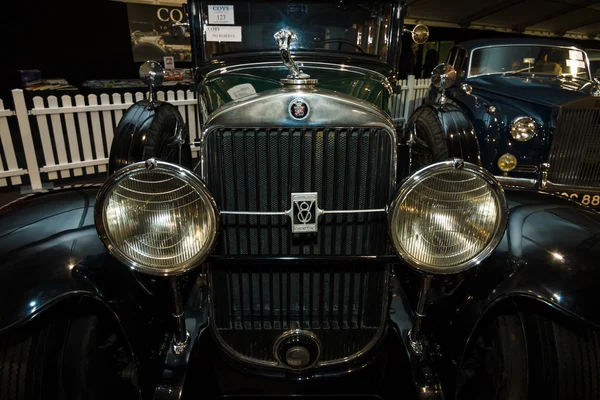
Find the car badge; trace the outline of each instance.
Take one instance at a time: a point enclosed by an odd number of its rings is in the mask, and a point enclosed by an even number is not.
[[[292,233],[309,233],[318,231],[318,224],[319,210],[317,202],[318,193],[315,192],[311,193],[291,193],[292,207],[290,215],[289,213],[292,223]]]
[[[288,110],[291,117],[296,120],[303,120],[309,115],[310,111],[309,105],[302,99],[294,99],[290,104]]]

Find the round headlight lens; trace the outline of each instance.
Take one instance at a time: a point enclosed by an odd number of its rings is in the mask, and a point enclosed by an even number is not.
[[[201,264],[212,250],[218,231],[218,215],[215,203],[203,183],[191,172],[176,165],[153,160],[133,164],[118,171],[104,185],[98,194],[95,210],[96,225],[101,238],[111,253],[121,261],[135,270],[153,275],[164,276],[179,275]]]
[[[512,136],[515,140],[523,142],[527,141],[531,139],[535,136],[537,129],[537,125],[534,119],[530,117],[518,117],[513,121],[511,125],[510,130]]]
[[[458,273],[476,265],[493,251],[503,236],[506,227],[508,210],[505,196],[501,187],[489,172],[473,164],[464,163],[460,159],[433,164],[418,171],[404,182],[392,204],[389,215],[390,233],[393,244],[400,256],[414,267],[428,273],[443,274]]]

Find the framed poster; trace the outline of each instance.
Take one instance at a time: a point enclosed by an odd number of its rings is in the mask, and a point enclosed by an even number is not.
[[[183,23],[187,23],[187,17],[181,7],[160,6],[143,4],[128,3],[127,6],[132,48],[135,62],[143,62],[149,60],[161,61],[166,57],[173,57],[174,62],[188,61],[192,61],[192,54],[189,33],[182,39],[175,39],[170,36],[170,28],[172,24],[178,22]]]

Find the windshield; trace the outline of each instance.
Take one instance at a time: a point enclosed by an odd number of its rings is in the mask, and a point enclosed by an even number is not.
[[[332,2],[316,1],[292,2],[287,1],[251,2],[230,1],[222,4],[215,2],[203,2],[203,18],[205,26],[205,53],[206,59],[233,52],[273,51],[278,49],[273,36],[280,29],[287,29],[297,33],[298,40],[292,44],[292,50],[330,52],[365,55],[385,60],[390,33],[391,2],[341,1]]]
[[[497,46],[477,49],[472,52],[472,56],[469,73],[470,77],[487,74],[506,73],[521,73],[559,75],[567,75],[589,79],[589,74],[585,56],[583,52],[574,48],[547,46]]]

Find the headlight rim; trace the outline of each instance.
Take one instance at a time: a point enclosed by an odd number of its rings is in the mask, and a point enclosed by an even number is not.
[[[417,271],[430,275],[454,275],[462,273],[478,265],[489,256],[497,247],[505,234],[508,223],[509,212],[508,203],[503,187],[489,171],[473,163],[465,162],[461,159],[456,158],[438,162],[422,168],[403,180],[387,210],[388,235],[395,253],[404,261]],[[456,266],[440,268],[431,267],[413,258],[400,246],[396,245],[392,232],[393,217],[396,210],[406,197],[422,180],[431,175],[449,169],[467,169],[477,175],[488,183],[498,199],[501,214],[499,218],[496,233],[483,250],[474,257]]]
[[[511,122],[509,129],[510,134],[513,139],[519,142],[524,143],[529,141],[533,139],[537,134],[539,126],[536,120],[532,117],[528,115],[522,115],[514,118]],[[528,138],[518,138],[517,133],[513,130],[516,129],[516,125],[523,122],[525,119],[530,121],[526,123],[533,123],[534,127],[533,129],[534,131],[532,135]]]
[[[150,159],[131,164],[120,169],[110,176],[101,187],[96,196],[94,207],[94,219],[96,230],[100,239],[111,255],[132,270],[147,275],[162,277],[175,277],[184,275],[200,266],[213,251],[217,243],[220,232],[220,213],[214,198],[200,177],[193,172],[181,166],[156,159]],[[143,265],[132,259],[111,242],[104,219],[104,208],[108,195],[116,182],[123,179],[139,170],[161,169],[165,169],[175,175],[180,175],[185,182],[192,185],[204,195],[214,214],[215,234],[211,236],[211,240],[206,247],[207,251],[202,257],[190,259],[184,267],[179,266],[160,269]]]

